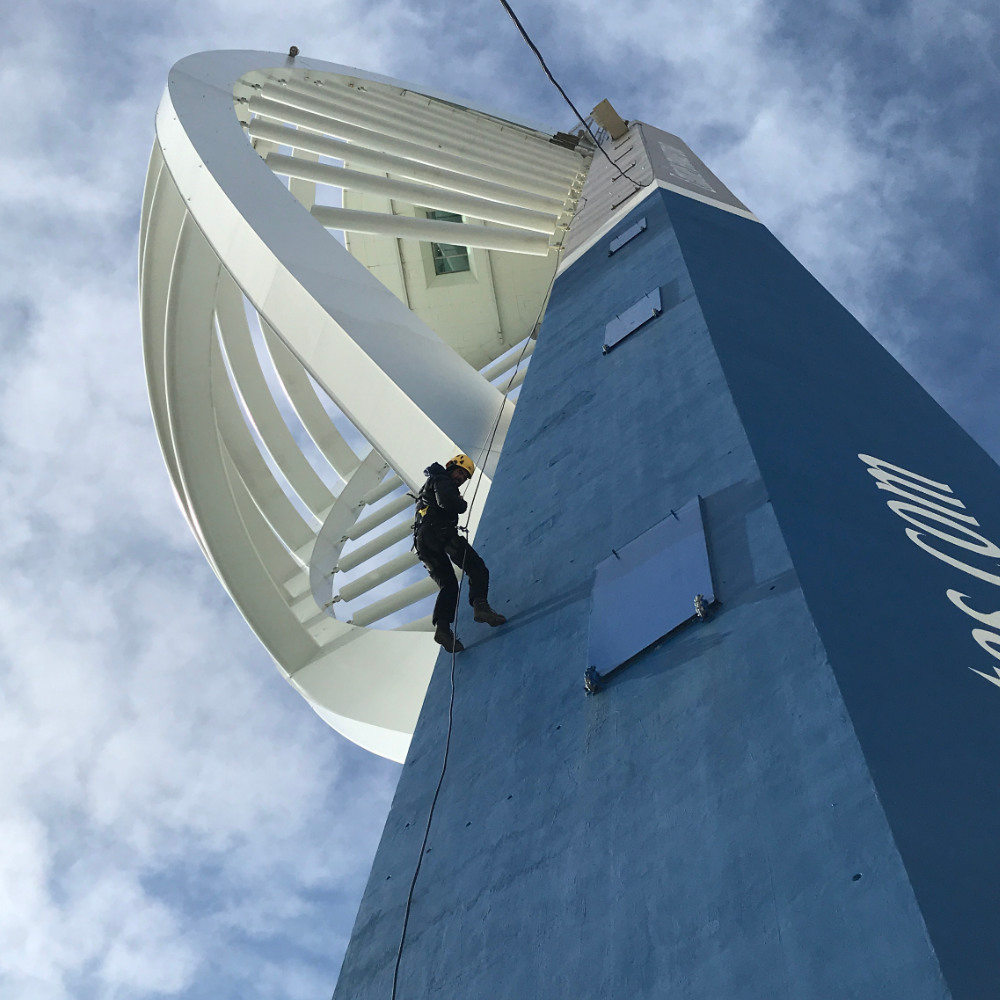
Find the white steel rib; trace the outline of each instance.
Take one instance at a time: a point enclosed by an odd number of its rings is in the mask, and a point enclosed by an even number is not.
[[[140,238],[140,300],[147,377],[155,426],[178,501],[207,559],[280,670],[329,724],[362,746],[399,761],[404,757],[437,653],[427,615],[434,588],[409,548],[410,497],[427,465],[465,451],[482,470],[473,534],[515,403],[503,391],[521,385],[565,234],[590,163],[593,147],[559,145],[542,129],[401,82],[307,59],[240,51],[193,55],[173,67],[159,110],[143,205]]]

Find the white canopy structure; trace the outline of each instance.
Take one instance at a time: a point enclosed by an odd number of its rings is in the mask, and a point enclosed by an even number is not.
[[[160,106],[143,204],[140,240],[140,297],[146,369],[155,426],[179,503],[210,564],[285,676],[330,725],[361,746],[398,761],[404,757],[438,650],[430,638],[425,606],[435,590],[410,550],[411,497],[427,464],[465,451],[482,471],[476,510],[480,512],[514,404],[504,397],[509,372],[529,351],[592,155],[592,147],[407,84],[316,61],[259,52],[234,51],[193,55],[174,66]]]

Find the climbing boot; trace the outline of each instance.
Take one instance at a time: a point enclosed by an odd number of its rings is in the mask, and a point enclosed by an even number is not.
[[[506,617],[501,614],[490,607],[489,602],[485,600],[481,600],[474,603],[474,621],[487,624],[492,627],[500,626],[506,622]]]
[[[456,653],[464,650],[464,646],[459,639],[455,636],[450,627],[447,623],[439,623],[436,627],[433,639],[449,653]]]

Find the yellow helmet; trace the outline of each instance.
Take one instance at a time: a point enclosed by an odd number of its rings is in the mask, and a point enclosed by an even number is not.
[[[458,467],[462,469],[471,477],[475,471],[475,466],[471,459],[466,454],[460,454],[446,462],[446,469],[450,469],[454,467]]]

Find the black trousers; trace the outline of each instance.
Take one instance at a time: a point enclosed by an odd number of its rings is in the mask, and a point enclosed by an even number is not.
[[[451,624],[455,617],[459,592],[458,580],[452,564],[462,568],[468,580],[468,594],[470,605],[488,598],[489,572],[484,562],[468,542],[453,529],[442,529],[426,525],[417,531],[415,538],[415,550],[431,577],[440,589],[433,611],[432,620],[434,624]]]

